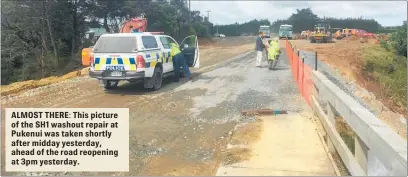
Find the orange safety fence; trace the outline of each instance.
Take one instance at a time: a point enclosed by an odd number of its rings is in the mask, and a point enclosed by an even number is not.
[[[311,98],[313,90],[313,86],[312,73],[313,69],[308,65],[303,63],[302,59],[298,56],[298,52],[293,49],[292,46],[288,40],[285,41],[286,45],[286,51],[292,72],[293,76],[298,87],[299,91],[309,106],[311,106]]]

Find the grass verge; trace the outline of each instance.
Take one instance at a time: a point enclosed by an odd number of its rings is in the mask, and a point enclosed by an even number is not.
[[[17,93],[23,91],[40,87],[57,83],[76,77],[87,75],[87,72],[89,68],[85,68],[80,70],[70,72],[60,77],[56,76],[49,77],[38,80],[32,80],[17,82],[13,83],[9,85],[0,86],[1,94],[1,96],[4,96]]]
[[[362,54],[364,65],[363,70],[363,74],[374,80],[379,83],[382,94],[392,101],[394,105],[395,105],[403,109],[407,106],[406,96],[407,90],[407,58],[403,56],[399,56],[395,54],[395,52],[389,49],[388,50],[380,45],[370,45],[362,48]]]

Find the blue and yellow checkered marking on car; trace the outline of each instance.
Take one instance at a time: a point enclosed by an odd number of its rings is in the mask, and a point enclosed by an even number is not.
[[[129,58],[125,57],[125,58],[120,57],[116,58],[107,57],[107,58],[100,57],[96,57],[94,62],[93,67],[96,69],[94,70],[99,70],[103,69],[103,66],[106,65],[124,65],[126,70],[135,71],[136,69],[136,65],[135,58],[131,57]]]
[[[96,70],[101,70],[103,65],[124,65],[126,69],[126,70],[135,71],[136,69],[136,61],[134,57],[112,57],[106,57],[108,58],[100,57],[96,57],[94,61],[93,66]],[[161,53],[156,53],[146,54],[146,60],[151,60],[155,58],[157,60],[155,61],[146,61],[145,68],[150,68],[154,67],[159,63],[165,63],[172,62],[172,57],[169,52],[159,52]],[[154,58],[151,56],[155,56]]]

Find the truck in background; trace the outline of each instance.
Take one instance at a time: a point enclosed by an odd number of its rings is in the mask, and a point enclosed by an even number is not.
[[[279,39],[285,38],[291,40],[292,38],[293,29],[292,25],[284,24],[285,25],[280,25],[279,32]]]
[[[266,38],[270,38],[271,34],[271,31],[270,26],[262,25],[264,26],[260,26],[259,32],[263,32],[264,33]]]

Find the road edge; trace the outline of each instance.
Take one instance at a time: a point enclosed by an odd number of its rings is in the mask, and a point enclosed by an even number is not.
[[[218,68],[224,65],[235,61],[252,53],[253,53],[253,51],[250,51],[243,53],[231,58],[219,63],[217,63],[207,66],[200,68],[193,72],[196,73],[197,73],[201,74]]]

